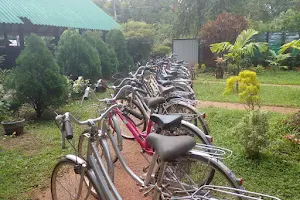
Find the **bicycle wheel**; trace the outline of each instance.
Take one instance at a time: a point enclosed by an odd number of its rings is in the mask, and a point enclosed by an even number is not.
[[[204,154],[197,154],[189,153],[184,156],[179,158],[176,163],[169,163],[166,170],[164,179],[164,183],[170,185],[167,189],[172,191],[172,196],[182,196],[191,195],[196,192],[197,195],[201,195],[203,191],[198,191],[199,188],[204,185],[213,185],[229,187],[240,189],[243,189],[238,180],[235,176],[232,171],[227,168],[223,163],[216,159]],[[241,199],[238,197],[233,197],[227,194],[214,192],[210,192],[212,197],[218,199]]]
[[[135,124],[135,125],[141,132],[146,130],[147,121],[146,120],[147,117],[143,115],[142,109],[139,105],[135,100],[131,100],[127,98],[118,99],[118,103],[120,103],[124,105],[124,109],[123,114],[129,120]],[[118,118],[118,123],[121,127],[122,131],[122,136],[126,139],[135,139],[134,137],[121,120],[122,119]]]
[[[51,194],[53,200],[72,200],[77,199],[79,200],[84,199],[93,200],[97,199],[91,194],[91,189],[93,183],[90,178],[86,173],[82,179],[80,165],[68,159],[63,159],[57,163],[52,173],[51,180]],[[80,188],[80,184],[82,181],[82,187]],[[80,189],[81,191],[78,195]],[[86,179],[87,181],[83,181]]]
[[[202,144],[211,145],[211,142],[201,130],[199,130],[199,128],[195,126],[191,123],[186,121],[182,121],[180,126],[174,129],[170,130],[163,130],[161,133],[164,135],[176,136],[183,135],[188,135],[194,138],[196,142]]]
[[[182,114],[184,120],[192,123],[196,126],[197,126],[207,135],[209,135],[209,128],[206,120],[203,118],[201,113],[194,107],[181,102],[176,102],[178,103],[171,103],[165,107],[164,112],[164,114]],[[200,126],[198,126],[198,124],[200,121]]]

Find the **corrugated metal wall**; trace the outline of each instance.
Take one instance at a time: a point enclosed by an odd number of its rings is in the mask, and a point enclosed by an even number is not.
[[[191,65],[194,66],[197,62],[198,64],[199,52],[199,40],[197,39],[174,39],[172,43],[172,52],[177,55],[178,55],[177,59],[179,60],[183,60],[187,62]]]

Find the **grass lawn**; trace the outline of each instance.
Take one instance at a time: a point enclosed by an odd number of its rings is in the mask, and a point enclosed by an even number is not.
[[[263,153],[260,160],[258,161],[246,159],[243,152],[243,148],[234,134],[233,128],[237,122],[241,119],[246,112],[242,111],[231,110],[212,108],[203,109],[207,114],[208,125],[210,125],[211,133],[214,139],[214,144],[233,150],[233,156],[225,161],[227,165],[238,177],[242,177],[244,180],[244,187],[248,190],[265,193],[276,196],[282,199],[295,200],[300,199],[299,186],[300,160],[300,146],[292,146],[283,136],[285,133],[278,124],[279,121],[286,116],[281,114],[269,113],[269,117],[271,126],[270,137],[270,145]]]
[[[276,72],[269,70],[270,71],[266,71],[261,74],[257,75],[258,79],[261,83],[270,84],[296,85],[300,85],[300,72],[290,71],[276,71]],[[225,75],[224,78],[225,79],[216,79],[213,73],[203,73],[205,74],[200,74],[198,75],[198,79],[203,80],[207,80],[221,82],[226,82],[226,79],[230,76]]]
[[[275,86],[265,85],[261,85],[261,94],[262,104],[265,105],[285,106],[292,107],[300,107],[300,87]],[[194,81],[194,89],[197,95],[197,99],[207,101],[230,102],[238,102],[238,96],[233,94],[231,95],[223,96],[222,94],[225,88],[225,83],[221,82],[219,83],[202,80],[199,78]]]

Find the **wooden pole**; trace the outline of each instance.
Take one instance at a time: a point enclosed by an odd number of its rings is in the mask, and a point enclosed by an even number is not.
[[[4,35],[5,47],[8,47],[9,45],[8,36],[7,38],[6,24],[3,24]]]
[[[24,30],[22,25],[20,25],[19,28],[19,35],[20,45],[21,49],[24,49]]]

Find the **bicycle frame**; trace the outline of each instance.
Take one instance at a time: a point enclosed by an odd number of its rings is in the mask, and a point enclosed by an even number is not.
[[[122,111],[121,111],[117,108],[116,107],[110,115],[109,114],[109,118],[108,122],[110,127],[113,127],[112,123],[111,125],[112,119],[111,121],[112,114],[114,114],[118,116],[121,119],[128,129],[132,134],[140,145],[143,151],[150,155],[153,155],[154,152],[152,148],[149,144],[146,138],[150,133],[154,124],[151,120],[148,120],[146,132],[144,133],[140,132],[136,126],[133,122],[123,115]]]

